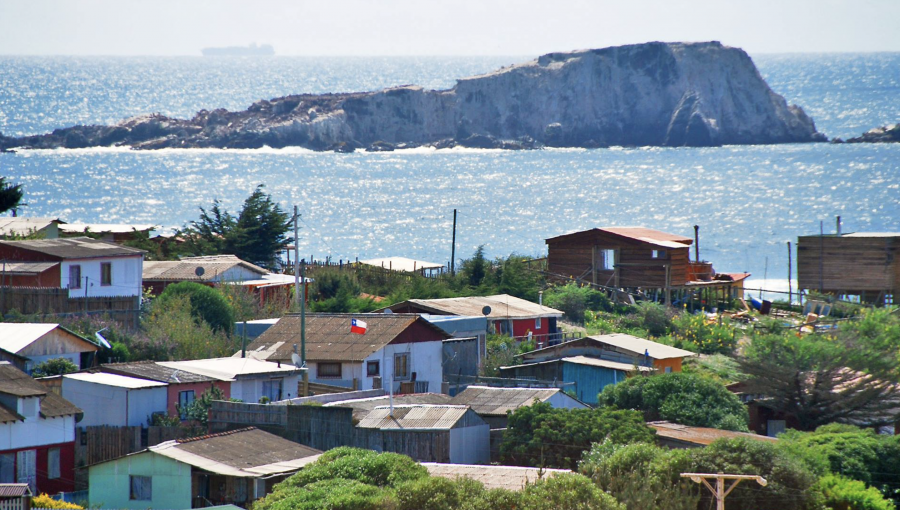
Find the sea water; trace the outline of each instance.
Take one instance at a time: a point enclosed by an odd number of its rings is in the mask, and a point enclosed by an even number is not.
[[[468,256],[481,244],[490,256],[545,254],[545,238],[600,225],[639,225],[688,236],[700,225],[700,258],[712,261],[719,272],[753,272],[756,285],[785,286],[788,243],[803,235],[834,231],[834,216],[841,215],[844,231],[900,231],[900,145],[799,144],[708,148],[561,149],[526,151],[417,149],[387,153],[317,153],[303,149],[130,151],[126,149],[27,151],[0,155],[0,175],[25,186],[27,207],[21,212],[30,216],[54,216],[69,222],[150,223],[166,230],[183,226],[216,199],[233,212],[260,182],[287,211],[297,204],[302,214],[300,242],[301,256],[339,260],[398,255],[444,263],[449,260],[453,208],[458,210],[457,255]],[[18,137],[77,124],[111,124],[129,116],[154,112],[188,118],[201,109],[243,109],[256,100],[295,93],[370,90],[413,83],[432,88],[451,88],[455,79],[523,61],[525,57],[330,59],[304,58],[68,58],[0,57],[0,132]],[[760,55],[753,58],[772,89],[806,109],[826,136],[848,138],[871,128],[900,121],[900,53],[844,55]]]

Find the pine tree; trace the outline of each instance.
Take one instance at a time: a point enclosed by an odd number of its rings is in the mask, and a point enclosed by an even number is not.
[[[17,184],[7,183],[4,177],[0,176],[0,214],[10,210],[14,210],[21,206],[27,204],[21,203],[23,196],[23,192],[21,184]]]

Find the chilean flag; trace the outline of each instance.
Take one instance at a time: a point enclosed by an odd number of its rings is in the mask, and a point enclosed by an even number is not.
[[[364,334],[366,333],[367,323],[361,320],[353,319],[351,321],[351,333]]]

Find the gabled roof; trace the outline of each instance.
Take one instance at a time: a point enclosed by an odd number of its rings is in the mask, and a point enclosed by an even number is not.
[[[434,332],[437,339],[448,339],[450,335],[415,314],[396,314],[371,313],[367,314],[306,314],[306,356],[308,361],[361,361],[373,353],[394,341],[404,334],[409,327],[418,322],[430,331]],[[300,345],[300,333],[301,319],[299,315],[291,314],[284,317],[254,340],[247,348],[247,356],[260,359],[283,360],[290,360],[294,344]],[[366,334],[351,333],[351,319],[358,319],[367,322]],[[240,351],[234,355],[240,356]]]
[[[302,467],[318,459],[321,451],[296,443],[267,432],[252,427],[243,429],[186,439],[173,440],[158,444],[138,453],[152,452],[189,465],[205,471],[226,476],[253,478],[296,472]]]
[[[80,372],[79,373],[65,374],[64,378],[83,382],[127,389],[143,389],[163,387],[168,386],[165,383],[115,374],[99,372],[100,373]]]
[[[58,329],[62,331],[64,335],[69,337],[77,343],[81,344],[85,348],[84,352],[95,351],[99,349],[96,344],[73,332],[57,324],[47,323],[6,323],[0,322],[0,349],[14,353],[18,353],[54,330]]]
[[[683,248],[690,245],[694,242],[691,238],[642,227],[601,227],[562,235],[546,239],[546,243],[561,241],[586,235],[593,233],[600,233],[611,234],[623,238],[655,245],[660,247],[671,248]]]
[[[253,264],[242,260],[233,255],[218,255],[210,256],[186,257],[178,261],[144,261],[142,275],[143,281],[210,281],[229,270],[236,267],[240,267],[261,276],[269,273],[269,271]],[[197,268],[203,268],[202,275],[197,275]]]
[[[58,219],[50,218],[24,217],[0,217],[0,236],[17,235],[27,235],[33,232],[37,232],[46,228],[55,223],[58,225],[64,223]]]
[[[658,437],[699,446],[706,446],[719,439],[748,438],[766,442],[778,442],[776,438],[749,433],[723,430],[711,428],[688,426],[666,421],[647,422],[651,428],[655,429]]]
[[[487,306],[491,308],[488,318],[504,318],[523,319],[543,317],[561,317],[563,312],[555,309],[505,294],[500,295],[464,297],[437,299],[413,299],[390,306],[390,309],[403,308],[408,304],[414,307],[431,313],[483,317],[483,307]]]
[[[325,407],[348,407],[353,409],[353,418],[360,420],[377,407],[382,407],[388,404],[391,398],[388,394],[382,396],[365,398],[330,402],[323,405]],[[429,393],[423,393],[419,394],[414,394],[394,395],[393,399],[395,406],[422,404],[433,404],[441,405],[452,404],[452,398],[448,395]]]
[[[36,275],[44,272],[51,268],[59,265],[59,262],[11,262],[7,261],[0,265],[2,273],[8,276],[13,276]]]
[[[173,383],[177,384],[188,383],[209,382],[217,379],[196,373],[165,366],[153,361],[137,361],[139,362],[109,363],[101,365],[97,368],[102,372],[113,373],[143,379],[165,383]]]
[[[279,367],[277,363],[249,358],[230,357],[232,358],[221,358],[181,361],[169,362],[157,362],[162,366],[209,377],[221,381],[233,381],[241,375],[263,375],[267,374],[288,376],[299,374],[304,370],[288,364]]]
[[[637,371],[644,372],[652,372],[654,368],[643,366],[639,366],[632,364],[612,361],[579,355],[559,358],[536,362],[527,362],[521,365],[517,365],[500,367],[501,370],[513,370],[526,367],[554,363],[571,363],[580,365],[624,371],[625,372]]]
[[[0,486],[0,498],[20,497],[33,495],[27,483],[2,483]]]
[[[53,392],[49,391],[40,383],[22,371],[7,362],[0,362],[0,392],[22,398],[33,397],[41,397],[40,415],[45,418],[53,418],[63,416],[81,414],[81,410],[67,400]],[[25,419],[16,412],[0,404],[0,422],[19,421]]]
[[[571,473],[571,470],[510,466],[449,464],[437,463],[421,463],[428,471],[429,475],[452,479],[460,477],[468,478],[482,483],[486,489],[504,489],[514,491],[522,490],[527,484],[559,474]]]
[[[361,428],[370,428],[384,430],[450,430],[459,426],[480,425],[485,424],[468,406],[446,405],[395,405],[392,412],[389,406],[378,406],[362,419],[357,426]]]
[[[587,338],[631,352],[637,355],[643,355],[647,352],[651,358],[659,360],[696,356],[696,353],[630,335],[618,333],[590,336]]]
[[[453,397],[451,403],[455,405],[467,405],[478,414],[484,416],[506,416],[508,411],[513,411],[520,407],[530,405],[535,402],[544,402],[561,391],[557,388],[503,388],[480,386],[468,386],[465,390]]]
[[[407,272],[412,272],[424,269],[435,269],[444,268],[443,264],[419,260],[412,259],[404,257],[387,257],[385,258],[379,258],[360,261],[361,264],[386,268],[394,271]]]
[[[75,237],[71,238],[13,241],[0,241],[0,245],[44,254],[62,259],[78,259],[135,256],[142,255],[146,251],[86,237]]]

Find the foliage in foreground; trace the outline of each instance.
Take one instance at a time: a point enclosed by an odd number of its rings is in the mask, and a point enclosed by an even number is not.
[[[726,389],[722,384],[695,374],[681,373],[676,372],[646,377],[636,376],[618,384],[606,386],[598,397],[599,405],[642,411],[647,421],[665,420],[686,425],[717,428],[727,430],[746,431],[748,424],[748,412],[738,397]]]
[[[32,498],[31,504],[32,508],[59,510],[83,510],[83,507],[79,505],[58,500],[51,498],[47,493],[43,493],[38,496]]]
[[[214,330],[206,321],[192,315],[190,296],[174,294],[165,299],[159,298],[142,324],[149,342],[154,348],[152,353],[148,353],[156,360],[170,360],[201,359],[228,356],[235,352],[236,347],[224,332]]]
[[[254,504],[253,510],[309,510],[326,508],[349,510],[625,510],[584,476],[574,474],[542,479],[529,484],[520,493],[499,489],[487,490],[481,483],[467,479],[451,480],[429,476],[425,468],[406,456],[345,447],[341,447],[326,452],[315,462],[276,486],[273,492]]]
[[[179,296],[186,296],[189,300],[189,308],[192,316],[208,324],[211,329],[230,334],[233,328],[234,320],[234,311],[222,293],[214,288],[192,282],[181,282],[167,286],[153,304],[154,307],[166,307],[166,302]]]
[[[574,469],[583,452],[590,448],[592,443],[607,441],[618,444],[653,441],[656,433],[645,424],[642,415],[635,411],[612,409],[555,409],[548,403],[537,402],[530,406],[523,406],[508,415],[508,423],[500,449],[502,461],[511,465]]]
[[[59,375],[63,375],[79,371],[79,367],[67,358],[53,358],[38,364],[33,368],[32,376],[36,378]]]

